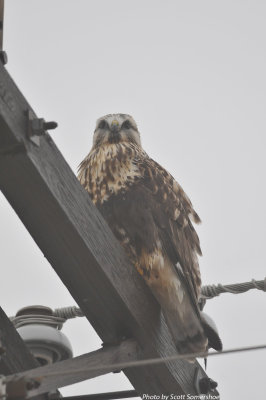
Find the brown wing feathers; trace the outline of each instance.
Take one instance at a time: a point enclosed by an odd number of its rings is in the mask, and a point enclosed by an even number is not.
[[[91,168],[90,157],[85,160],[81,166],[79,177],[80,181],[90,194],[116,236],[127,252],[133,263],[144,278],[161,305],[167,322],[180,352],[190,352],[206,350],[207,340],[204,334],[197,303],[201,282],[197,259],[197,254],[201,254],[199,240],[190,219],[200,223],[199,218],[186,194],[169,173],[144,153],[142,149],[129,144],[130,151],[122,153],[129,155],[122,163],[113,162],[105,163],[104,167],[97,166],[97,174],[101,169],[103,176],[92,177],[94,172]],[[93,163],[101,162],[104,158],[102,154],[99,160],[94,154]],[[101,193],[106,197],[102,202]],[[123,168],[127,171],[128,179],[124,172]]]

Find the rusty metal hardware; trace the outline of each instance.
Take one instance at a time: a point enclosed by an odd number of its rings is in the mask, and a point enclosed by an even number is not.
[[[6,383],[6,395],[8,399],[22,399],[27,397],[28,391],[30,391],[36,389],[40,386],[41,382],[41,378],[28,379],[24,377],[17,380],[11,381]]]
[[[196,390],[196,393],[203,396],[202,399],[206,398],[204,395],[212,394],[216,396],[217,396],[217,400],[219,398],[219,394],[216,389],[218,385],[219,384],[210,378],[205,376],[200,368],[197,367],[195,372],[194,379],[194,386]]]
[[[47,122],[42,118],[37,118],[31,110],[27,110],[28,124],[28,136],[31,141],[36,145],[39,146],[40,144],[40,136],[44,135],[45,131],[50,130],[57,128],[58,124],[56,122],[52,121]]]

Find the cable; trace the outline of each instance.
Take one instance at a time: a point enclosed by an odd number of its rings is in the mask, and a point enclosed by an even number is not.
[[[10,317],[16,328],[29,323],[29,322],[40,323],[47,323],[53,325],[57,325],[60,330],[63,324],[66,320],[71,319],[78,317],[85,317],[81,309],[75,306],[70,306],[68,307],[58,308],[54,310],[52,316],[31,315],[31,316],[24,315],[15,317]],[[202,309],[205,303],[205,301],[214,297],[218,296],[222,293],[229,293],[236,294],[243,293],[252,289],[257,289],[266,292],[266,276],[263,280],[257,281],[253,279],[248,282],[224,285],[220,284],[214,285],[208,285],[202,286],[201,290],[200,303]],[[32,321],[28,320],[32,317]]]
[[[256,346],[252,346],[225,350],[217,352],[207,352],[184,354],[183,355],[177,354],[176,355],[163,358],[158,358],[134,361],[126,363],[120,363],[105,365],[101,367],[97,367],[72,371],[64,371],[63,374],[74,374],[86,372],[118,370],[128,368],[157,364],[179,360],[185,360],[197,358],[205,358],[218,355],[266,349],[266,345],[260,345]],[[235,294],[242,293],[255,288],[266,292],[266,277],[264,280],[258,281],[253,280],[249,282],[227,285],[207,285],[202,287],[201,294],[202,301],[204,302],[208,299],[218,296],[219,294],[227,292]],[[41,323],[48,323],[52,325],[56,325],[60,329],[65,321],[72,318],[85,316],[84,315],[81,309],[75,306],[54,309],[52,316],[47,316],[33,315],[27,316],[27,324],[31,320],[30,322]],[[17,328],[25,324],[25,316],[19,316],[10,318]],[[60,375],[63,373],[55,372],[43,376],[43,377],[56,376]]]
[[[64,320],[71,319],[77,317],[84,317],[84,315],[80,308],[79,308],[75,306],[70,306],[68,307],[58,308],[54,310],[53,315],[56,317],[66,319]]]
[[[58,316],[48,315],[34,314],[31,314],[27,315],[21,315],[14,317],[10,317],[10,319],[14,325],[16,329],[25,325],[34,324],[42,324],[50,326],[53,326],[58,329],[61,329],[66,319]]]
[[[98,371],[102,372],[107,371],[116,371],[128,368],[137,367],[141,367],[149,365],[155,365],[168,362],[180,360],[189,360],[197,358],[206,358],[214,356],[221,355],[236,353],[251,351],[266,349],[266,344],[261,345],[242,347],[224,350],[217,352],[206,352],[183,354],[178,354],[171,356],[163,358],[158,358],[146,359],[134,361],[117,363],[106,365],[100,367],[96,367],[86,368],[74,370],[66,370],[61,372],[54,372],[43,374],[39,377],[32,377],[26,374],[22,377],[29,379],[41,379],[49,377],[58,376],[64,374],[73,375],[82,373],[87,372],[93,372]],[[17,380],[15,376],[14,378],[8,382]]]
[[[251,281],[247,282],[225,285],[220,284],[216,285],[207,285],[202,287],[201,292],[201,297],[206,299],[210,299],[214,297],[218,296],[222,293],[226,293],[226,292],[234,294],[244,293],[245,292],[252,289],[257,289],[266,292],[266,278],[264,278],[264,280],[257,281],[253,279]]]
[[[202,308],[204,307],[205,301],[214,297],[218,296],[222,293],[231,293],[236,294],[243,293],[249,290],[253,289],[257,289],[266,292],[266,276],[265,279],[257,281],[253,279],[248,282],[239,283],[226,285],[219,284],[215,285],[208,285],[202,286],[201,291],[200,303],[202,303]],[[54,317],[61,318],[65,320],[71,319],[77,317],[85,317],[81,309],[75,306],[66,307],[60,308],[55,309],[53,313]]]

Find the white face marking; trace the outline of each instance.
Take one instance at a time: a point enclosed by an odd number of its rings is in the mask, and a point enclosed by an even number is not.
[[[109,143],[115,143],[130,142],[135,144],[141,147],[140,137],[136,123],[130,115],[126,114],[110,114],[105,116],[98,119],[96,123],[96,128],[94,133],[93,142],[93,147],[100,146]]]

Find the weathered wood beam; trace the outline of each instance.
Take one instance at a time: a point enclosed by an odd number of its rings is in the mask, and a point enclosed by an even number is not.
[[[0,334],[1,346],[3,349],[0,360],[0,373],[5,375],[12,374],[23,371],[27,369],[35,368],[39,366],[38,362],[34,358],[9,319],[4,312],[2,308],[0,308]]]
[[[6,375],[19,373],[26,370],[38,367],[39,365],[19,335],[11,322],[2,309],[0,307],[0,336],[1,346],[4,352],[1,352],[0,363],[0,374]],[[37,397],[36,396],[36,400],[45,400],[47,396],[41,395]]]
[[[33,389],[27,391],[26,398],[31,398],[44,393],[53,391],[56,389],[112,372],[114,372],[114,368],[108,366],[112,364],[121,363],[125,363],[137,360],[139,356],[139,348],[137,344],[134,340],[127,340],[118,345],[111,345],[95,351],[72,359],[59,362],[54,364],[36,368],[17,374],[7,376],[5,380],[7,385],[7,392],[12,389],[12,385],[16,385],[16,382],[20,381],[20,382],[24,381],[24,387],[21,383],[23,390],[27,382],[37,381],[37,388]]]
[[[0,51],[2,50],[3,46],[3,35],[4,19],[4,0],[0,0]]]
[[[141,357],[146,358],[165,357],[174,354],[176,350],[157,303],[143,281],[129,261],[104,220],[91,201],[57,148],[50,136],[46,133],[40,137],[40,146],[35,145],[28,137],[28,123],[26,114],[30,107],[4,67],[0,64],[0,188],[50,263],[103,341],[112,343],[117,342],[123,337],[132,337],[137,340],[142,350]],[[185,361],[178,360],[164,364],[130,369],[124,371],[139,394],[174,394],[196,393],[193,384],[193,379],[197,363],[193,365]]]

